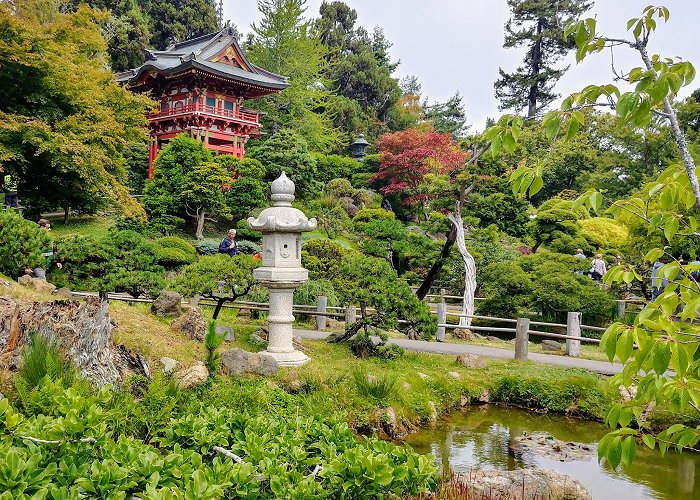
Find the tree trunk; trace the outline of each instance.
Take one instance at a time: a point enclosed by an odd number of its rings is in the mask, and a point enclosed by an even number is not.
[[[456,231],[456,242],[458,250],[462,258],[465,270],[465,283],[463,299],[462,315],[473,315],[475,309],[476,271],[474,259],[467,249],[465,241],[465,233],[459,204],[455,214],[449,214],[448,218],[454,226]],[[464,317],[460,317],[459,326],[470,327],[472,318]]]
[[[135,374],[150,376],[148,365],[142,356],[128,351],[124,346],[116,346],[112,338],[112,325],[108,310],[108,302],[89,296],[85,301],[65,300],[44,302],[22,301],[7,297],[0,297],[0,362],[11,367],[18,367],[22,347],[26,345],[32,332],[36,332],[48,341],[54,341],[63,355],[73,363],[83,376],[99,386],[118,383]]]
[[[64,225],[67,223],[69,214],[69,206],[65,206],[64,209],[64,214],[63,221]]]
[[[456,240],[457,234],[455,227],[451,226],[439,257],[430,269],[420,286],[416,292],[417,297],[422,300],[427,296],[434,282],[444,265]]]
[[[532,48],[531,71],[531,76],[536,77],[539,75],[541,66],[541,48],[542,40],[541,35],[543,28],[543,20],[539,19],[537,23],[537,37]],[[539,82],[536,78],[534,83],[530,87],[528,97],[528,118],[533,118],[537,112],[537,102],[539,94],[538,86]]]
[[[205,219],[205,212],[204,207],[200,206],[196,210],[197,224],[195,237],[199,240],[204,240],[203,231]]]
[[[216,320],[224,303],[225,303],[227,299],[225,298],[219,298],[218,297],[216,306],[212,316],[213,320]]]

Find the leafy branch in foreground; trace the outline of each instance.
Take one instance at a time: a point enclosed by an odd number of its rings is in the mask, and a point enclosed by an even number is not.
[[[558,110],[551,111],[544,116],[543,125],[550,141],[571,139],[586,122],[585,109],[600,107],[612,109],[622,121],[630,127],[641,128],[648,126],[653,119],[669,125],[682,162],[670,166],[636,195],[612,204],[608,212],[616,216],[631,216],[646,223],[650,241],[661,241],[661,245],[649,250],[644,259],[652,263],[665,255],[669,262],[659,267],[656,275],[664,284],[658,295],[637,316],[631,326],[616,322],[607,329],[601,342],[610,361],[617,360],[626,365],[621,373],[611,378],[612,386],[625,388],[633,397],[628,401],[613,405],[607,414],[606,422],[612,430],[599,443],[599,459],[605,458],[613,467],[633,462],[637,448],[637,437],[649,448],[659,447],[663,454],[671,447],[681,449],[694,447],[700,440],[700,429],[677,423],[654,435],[645,417],[645,412],[657,405],[671,410],[677,417],[689,413],[700,414],[700,360],[697,355],[700,344],[700,287],[698,283],[700,264],[683,262],[681,252],[694,256],[700,243],[700,192],[695,163],[680,125],[674,103],[678,90],[694,81],[695,70],[691,63],[648,54],[647,46],[660,21],[667,22],[670,14],[667,8],[648,6],[640,17],[631,19],[626,23],[632,38],[614,38],[598,34],[596,19],[588,19],[572,22],[566,29],[565,36],[575,36],[578,62],[593,53],[624,47],[637,52],[643,64],[626,72],[618,72],[612,59],[614,80],[634,85],[633,91],[622,92],[615,84],[591,85],[565,99]],[[484,133],[491,141],[492,154],[514,151],[517,142],[519,121],[511,116],[506,116]],[[510,175],[514,193],[531,196],[543,187],[541,168],[522,165]],[[630,264],[613,268],[604,278],[607,283],[641,281],[640,274]],[[576,201],[595,211],[600,209],[604,201],[601,193],[590,191]]]

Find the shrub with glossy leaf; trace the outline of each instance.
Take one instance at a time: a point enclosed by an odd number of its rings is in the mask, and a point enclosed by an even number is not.
[[[48,398],[55,402],[53,410],[41,415],[22,415],[4,399],[0,399],[0,490],[11,499],[46,495],[50,498],[108,497],[113,498],[183,498],[190,499],[239,498],[353,498],[408,497],[435,490],[438,469],[431,457],[418,455],[411,448],[370,438],[360,440],[339,416],[324,416],[281,418],[269,415],[251,417],[230,408],[217,408],[198,403],[182,416],[173,418],[154,430],[149,442],[139,441],[127,432],[115,433],[114,427],[126,413],[124,407],[140,403],[114,400],[109,388],[89,397],[53,384]]]

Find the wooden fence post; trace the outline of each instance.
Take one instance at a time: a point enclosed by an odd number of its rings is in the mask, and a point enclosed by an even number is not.
[[[528,356],[528,347],[530,320],[529,318],[517,318],[515,346],[515,353],[514,360],[527,360]]]
[[[625,315],[626,309],[626,302],[623,300],[618,300],[617,303],[617,317],[622,319]]]
[[[327,304],[327,296],[318,296],[317,301],[317,312],[321,314],[316,316],[316,328],[320,331],[325,330],[326,326],[326,316],[325,316]]]
[[[581,312],[568,312],[567,319],[567,336],[581,337]],[[566,339],[566,353],[568,356],[577,357],[580,355],[580,340]]]
[[[356,323],[356,309],[354,305],[350,305],[346,307],[345,316],[345,324],[346,328],[350,325]]]
[[[437,304],[437,322],[438,324],[436,336],[436,340],[439,342],[443,342],[445,338],[446,327],[438,325],[444,325],[446,322],[446,317],[447,307],[443,297],[443,300]]]

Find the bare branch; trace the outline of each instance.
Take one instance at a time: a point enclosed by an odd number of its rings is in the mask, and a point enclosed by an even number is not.
[[[213,446],[212,449],[216,452],[225,456],[231,459],[235,462],[238,463],[242,463],[243,459],[234,453],[219,446]]]
[[[97,439],[90,437],[73,440],[47,440],[34,437],[30,436],[15,435],[14,436],[22,440],[26,440],[40,444],[46,444],[59,445],[69,443],[79,442],[86,443],[95,443]]]

